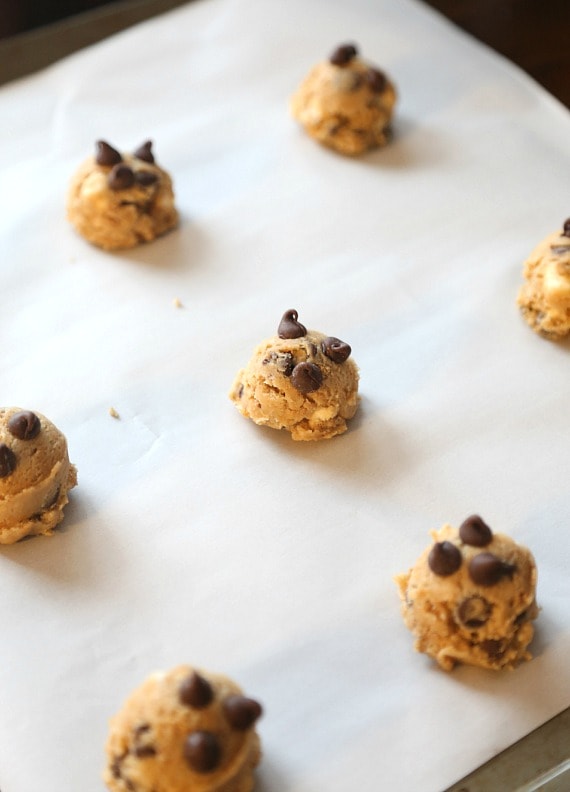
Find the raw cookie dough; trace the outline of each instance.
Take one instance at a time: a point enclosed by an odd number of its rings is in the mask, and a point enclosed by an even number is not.
[[[178,219],[170,176],[155,163],[151,141],[144,143],[132,154],[120,153],[103,140],[96,143],[96,154],[85,161],[74,176],[71,183],[67,206],[68,218],[82,236],[91,243],[106,250],[124,249],[131,248],[141,243],[151,241],[176,226]]]
[[[63,518],[63,510],[68,501],[68,491],[77,484],[77,469],[69,462],[66,438],[49,420],[39,413],[22,410],[18,407],[0,408],[0,544],[11,544],[28,535],[50,534]]]
[[[563,229],[548,236],[534,249],[524,265],[525,282],[519,292],[517,302],[524,318],[533,330],[542,336],[555,340],[570,334],[570,218],[564,224]]]
[[[104,773],[105,784],[113,792],[251,792],[254,784],[253,772],[260,759],[260,742],[254,726],[263,711],[255,700],[243,696],[241,689],[227,677],[181,665],[168,672],[154,673],[130,695],[119,713],[112,718],[106,747],[107,763]]]
[[[347,431],[347,420],[353,417],[358,407],[358,368],[350,357],[351,347],[337,338],[304,328],[298,321],[298,312],[292,309],[285,313],[278,328],[278,334],[261,343],[255,350],[246,368],[238,373],[230,391],[229,396],[242,414],[260,425],[290,431],[293,440],[303,441],[327,439]]]
[[[465,520],[458,530],[448,525],[431,532],[435,543],[425,550],[411,570],[396,577],[402,603],[402,613],[405,623],[415,636],[415,649],[432,656],[445,671],[452,670],[456,663],[464,663],[490,669],[513,668],[522,661],[532,659],[527,649],[533,637],[533,620],[539,615],[535,597],[537,574],[535,562],[529,550],[517,544],[507,536],[492,532],[479,516],[473,515]]]
[[[345,155],[358,155],[369,149],[383,146],[389,141],[391,120],[396,97],[395,87],[384,73],[359,58],[356,45],[346,44],[338,47],[327,60],[317,64],[303,81],[290,101],[290,113],[316,141]]]

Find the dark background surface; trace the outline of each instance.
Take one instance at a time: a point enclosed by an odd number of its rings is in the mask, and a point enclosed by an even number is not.
[[[6,37],[43,26],[70,16],[104,5],[112,5],[116,0],[0,0],[0,38]]]
[[[427,4],[441,12],[458,25],[520,66],[570,109],[570,0],[424,0]]]
[[[456,24],[516,63],[570,108],[570,0],[424,0],[428,5],[441,12]],[[22,36],[27,31],[38,30],[59,20],[76,18],[94,9],[106,9],[111,13],[115,8],[118,14],[124,14],[134,7],[140,6],[143,13],[146,0],[0,0],[0,39]],[[154,2],[153,14],[168,9],[172,3]]]

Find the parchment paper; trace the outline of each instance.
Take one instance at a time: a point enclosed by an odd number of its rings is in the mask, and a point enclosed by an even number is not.
[[[0,785],[3,792],[99,792],[108,719],[149,672],[187,662],[228,674],[265,705],[257,792],[438,792],[570,704],[568,396],[570,346],[538,339],[520,318],[514,303],[526,254],[569,216],[570,116],[566,110],[518,70],[412,0],[201,0],[103,42],[0,91],[1,402],[43,412],[65,432],[80,479],[57,536],[31,540],[0,550]],[[409,567],[429,541],[428,531],[448,521],[456,525],[473,512],[532,549],[539,565],[540,614],[533,661],[510,674],[460,668],[448,675],[415,651],[402,622],[393,575]],[[362,406],[348,434],[325,443],[301,444],[242,419],[226,396],[234,375],[288,308],[297,308],[302,323],[350,342],[361,371]],[[83,242],[65,220],[65,195],[71,174],[100,138],[127,151],[151,137],[158,162],[174,176],[181,228],[149,246],[108,255]],[[357,41],[363,55],[390,74],[400,91],[394,140],[388,148],[356,160],[345,159],[311,142],[288,115],[287,100],[311,66],[343,41]]]

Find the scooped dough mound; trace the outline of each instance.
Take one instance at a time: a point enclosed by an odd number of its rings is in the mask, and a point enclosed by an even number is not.
[[[391,123],[396,97],[395,87],[385,73],[360,59],[356,45],[346,44],[338,47],[327,60],[319,63],[309,72],[290,101],[290,112],[314,140],[345,155],[358,155],[370,149],[383,146],[389,141]]]
[[[524,275],[525,281],[519,292],[517,302],[525,320],[536,333],[552,340],[557,340],[570,334],[570,218],[564,224],[562,229],[546,237],[532,252],[524,265]]]
[[[350,356],[351,347],[339,339],[306,328],[298,322],[297,311],[291,310],[284,313],[277,334],[259,344],[247,366],[237,374],[229,395],[241,414],[260,425],[290,431],[293,440],[303,441],[327,439],[347,431],[347,420],[354,416],[358,406],[358,368]]]
[[[447,524],[432,533],[433,542],[408,572],[397,576],[404,622],[414,635],[416,651],[428,654],[445,670],[450,671],[458,662],[495,670],[516,667],[520,662],[532,658],[528,648],[533,636],[533,620],[539,615],[535,597],[537,577],[535,561],[530,551],[503,534],[493,533],[480,517],[473,515],[463,522],[459,530]]]
[[[254,726],[263,711],[258,702],[243,695],[241,689],[228,677],[181,665],[167,672],[158,672],[151,675],[130,695],[119,712],[111,719],[106,749],[107,761],[104,773],[104,780],[110,792],[251,792],[254,785],[253,771],[260,760],[260,741]]]
[[[10,544],[30,535],[50,535],[63,518],[63,510],[68,501],[68,492],[77,484],[77,472],[75,466],[70,463],[66,438],[51,421],[39,413],[21,409],[17,407],[0,408],[0,544]]]
[[[69,191],[67,208],[68,218],[80,234],[89,242],[105,250],[127,249],[152,240],[176,226],[179,217],[174,202],[172,182],[169,174],[156,164],[150,140],[143,144],[132,154],[120,153],[104,141],[98,141],[95,156],[88,158],[79,168],[72,180]]]

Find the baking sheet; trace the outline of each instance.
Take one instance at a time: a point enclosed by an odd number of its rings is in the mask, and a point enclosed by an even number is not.
[[[0,88],[0,221],[2,297],[0,375],[4,402],[44,412],[66,433],[80,479],[59,534],[1,549],[0,784],[3,792],[99,790],[107,721],[134,686],[154,670],[188,662],[230,674],[266,707],[260,729],[265,753],[256,788],[262,792],[441,790],[570,704],[567,456],[569,343],[552,344],[534,336],[518,316],[514,302],[526,253],[568,216],[569,112],[520,72],[413,0],[291,0],[200,0],[72,56],[44,72]],[[539,565],[540,616],[532,663],[504,675],[463,667],[447,675],[414,650],[401,621],[393,575],[410,566],[429,540],[428,531],[446,521],[457,524],[474,511],[533,550]],[[361,370],[362,407],[349,433],[330,442],[303,445],[242,419],[225,394],[257,342],[274,333],[283,310],[297,307],[302,323],[348,341]],[[152,137],[157,159],[173,175],[182,221],[177,232],[128,253],[104,254],[78,238],[63,217],[69,176],[100,137],[125,151]],[[287,115],[287,99],[312,64],[348,39],[395,80],[401,96],[391,147],[356,160],[344,159],[310,142]]]

